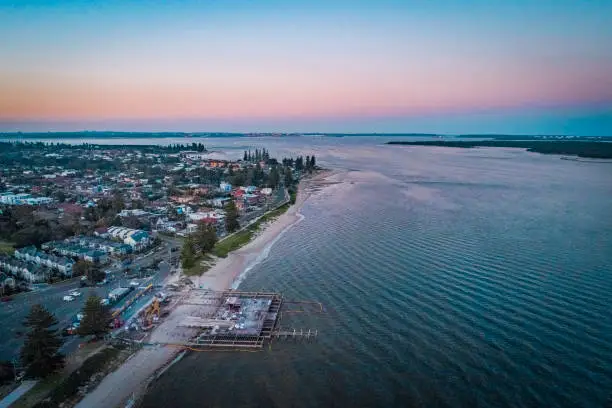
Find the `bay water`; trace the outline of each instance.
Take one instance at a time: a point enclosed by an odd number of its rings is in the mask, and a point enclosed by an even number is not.
[[[281,291],[287,299],[322,302],[323,314],[316,305],[294,304],[293,309],[304,311],[283,319],[283,327],[319,330],[316,343],[276,342],[260,353],[191,353],[154,383],[142,407],[260,406],[295,407],[401,406],[600,407],[612,402],[612,163],[584,163],[512,149],[460,149],[385,146],[375,139],[343,140],[283,141],[276,146],[277,151],[315,153],[321,165],[338,170],[335,183],[313,194],[302,209],[303,218],[276,242],[265,259],[251,268],[239,288]]]

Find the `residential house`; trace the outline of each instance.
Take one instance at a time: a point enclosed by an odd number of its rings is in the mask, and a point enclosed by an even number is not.
[[[146,231],[133,229],[129,228],[112,226],[108,230],[108,235],[115,239],[120,240],[129,245],[136,251],[142,250],[150,245],[152,241],[149,235]]]

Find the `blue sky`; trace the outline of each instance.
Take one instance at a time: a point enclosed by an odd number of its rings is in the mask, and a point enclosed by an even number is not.
[[[385,1],[123,1],[0,1],[0,35],[4,40],[0,53],[0,130],[10,131],[104,129],[131,130],[250,131],[442,132],[551,133],[612,135],[612,1]]]

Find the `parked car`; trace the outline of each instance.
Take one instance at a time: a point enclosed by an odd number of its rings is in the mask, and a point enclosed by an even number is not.
[[[1,298],[1,301],[4,302],[8,302],[13,300],[13,298],[8,296],[5,296]]]
[[[134,280],[135,281],[131,281],[130,284],[130,286],[135,287],[139,286],[140,283],[139,282]]]
[[[77,297],[81,296],[81,293],[77,291],[73,291],[69,293],[70,296]]]
[[[67,302],[73,301],[76,299],[73,296],[67,295],[63,297],[63,300]]]

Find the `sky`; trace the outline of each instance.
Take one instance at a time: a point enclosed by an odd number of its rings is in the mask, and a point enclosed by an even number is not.
[[[109,130],[268,132],[369,132],[514,133],[612,135],[612,1],[546,0],[444,0],[362,1],[306,0],[194,1],[0,0],[0,131]]]

